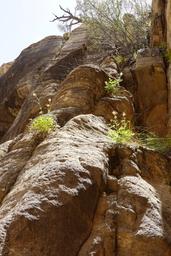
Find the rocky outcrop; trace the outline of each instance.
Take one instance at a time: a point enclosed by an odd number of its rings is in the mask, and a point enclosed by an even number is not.
[[[106,145],[107,140],[105,135],[107,127],[100,118],[91,115],[89,116],[80,116],[72,120],[61,130],[57,130],[52,134],[33,151],[34,138],[30,138],[29,143],[27,135],[22,138],[17,138],[1,161],[1,190],[0,231],[0,255],[57,255],[76,255],[84,241],[90,233],[95,209],[100,195],[103,189],[107,174],[107,152],[109,145]],[[21,154],[23,156],[19,166],[14,163]],[[13,172],[16,176],[11,175],[11,166],[13,166]],[[27,157],[27,161],[24,156],[26,151],[28,152]],[[9,185],[14,186],[9,190]],[[7,167],[4,165],[10,161]],[[11,160],[13,155],[15,160]]]
[[[14,85],[16,98],[12,95],[14,105],[10,107],[7,100],[2,106],[2,111],[8,111],[10,114],[10,118],[1,117],[6,122],[2,128],[2,129],[8,131],[2,136],[2,142],[13,138],[24,131],[30,119],[36,116],[39,112],[39,105],[32,93],[36,93],[42,107],[45,111],[48,98],[53,98],[52,103],[51,110],[57,111],[57,115],[62,125],[69,120],[66,118],[69,110],[69,119],[79,113],[94,113],[98,115],[103,116],[109,121],[113,117],[112,114],[113,110],[126,113],[129,120],[133,121],[133,107],[131,95],[125,90],[120,98],[110,97],[106,98],[106,93],[104,89],[105,82],[112,73],[116,75],[117,74],[116,65],[110,63],[110,69],[108,64],[103,62],[100,66],[94,59],[94,64],[86,64],[94,57],[89,58],[89,53],[86,52],[86,46],[87,38],[85,28],[81,26],[72,33],[68,41],[66,41],[63,45],[60,37],[47,38],[32,46],[25,50],[15,62],[12,68],[19,69],[19,64],[18,63],[20,59],[24,62],[32,56],[36,50],[40,48],[40,57],[45,47],[49,47],[49,59],[41,58],[42,70],[39,66],[39,71],[33,65],[33,69],[29,70],[27,76],[23,76],[22,81],[22,87],[20,80]],[[32,82],[29,81],[29,88],[26,84],[28,85],[28,79],[35,80]],[[4,88],[3,80],[0,84],[1,88]],[[40,65],[40,63],[35,60],[35,65]],[[27,57],[25,61],[25,53],[27,53]],[[36,79],[33,73],[37,74]],[[20,104],[17,102],[20,97]],[[44,43],[48,41],[48,46]],[[9,80],[9,86],[12,86]],[[7,112],[5,117],[8,117]]]
[[[131,126],[137,125],[163,136],[167,133],[168,125],[168,114],[170,110],[168,102],[168,76],[166,76],[166,66],[159,51],[155,49],[147,49],[139,52],[135,66],[124,68],[123,79],[119,92],[114,96],[105,90],[105,83],[110,77],[115,78],[118,74],[116,65],[111,56],[104,57],[92,52],[88,48],[87,33],[85,28],[81,26],[72,32],[69,38],[52,36],[32,45],[22,52],[10,68],[0,78],[0,135],[2,143],[0,145],[0,256],[94,256],[171,256],[170,240],[171,230],[171,196],[170,189],[171,179],[170,172],[171,168],[170,155],[160,154],[141,145],[136,141],[125,144],[117,144],[108,137],[109,124],[113,116],[113,112],[129,121]],[[48,101],[50,114],[59,125],[50,133],[46,137],[30,131],[28,127],[31,118],[39,115],[40,105],[45,113]],[[152,44],[156,47],[165,37],[166,30],[165,23],[161,23],[164,17],[165,1],[154,1],[153,6],[154,15]]]
[[[6,131],[10,128],[17,116],[20,111],[21,107],[28,99],[31,92],[36,89],[41,72],[48,66],[50,61],[52,61],[53,56],[57,53],[60,48],[62,44],[62,37],[51,36],[37,43],[32,45],[23,51],[14,63],[4,75],[0,77],[0,128],[0,132],[1,138]],[[51,87],[48,91],[50,92]]]
[[[8,130],[5,135],[2,141],[12,138],[24,130],[29,119],[37,115],[39,111],[39,107],[35,99],[32,94],[35,92],[40,100],[40,104],[45,107],[48,98],[52,98],[56,93],[61,82],[71,70],[81,64],[84,57],[86,38],[86,30],[82,27],[75,30],[68,41],[65,44],[62,37],[56,36],[49,37],[37,43],[32,45],[23,51],[19,57],[18,57],[13,65],[5,75],[0,78],[0,88],[1,102],[0,110],[2,121],[0,119],[1,129],[1,134]],[[5,111],[5,118],[3,114]]]

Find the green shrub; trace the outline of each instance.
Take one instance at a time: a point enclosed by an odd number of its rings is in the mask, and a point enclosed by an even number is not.
[[[120,77],[122,77],[122,73],[120,73],[120,76],[119,74],[118,78],[113,79],[109,78],[109,80],[105,82],[105,89],[107,93],[114,94],[116,95],[120,92],[121,88],[120,83],[122,82],[122,78]]]
[[[37,134],[47,135],[48,134],[55,129],[56,125],[56,123],[53,117],[49,115],[41,115],[33,119],[30,125],[30,127],[29,127],[31,132],[35,132]]]
[[[114,116],[114,118],[111,122],[110,128],[108,132],[108,137],[112,139],[114,142],[123,144],[132,142],[134,138],[134,134],[135,135],[131,127],[130,122],[131,121],[127,121],[125,117],[125,113],[123,113],[123,115],[121,119],[119,119],[117,113],[113,112]]]

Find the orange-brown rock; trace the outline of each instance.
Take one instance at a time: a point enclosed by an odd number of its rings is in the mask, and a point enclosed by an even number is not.
[[[140,150],[136,151],[130,148],[124,149],[120,148],[116,150],[117,156],[113,154],[113,161],[111,157],[111,160],[110,176],[108,176],[108,181],[106,185],[106,191],[100,197],[94,219],[92,231],[89,237],[80,250],[79,256],[93,255],[109,255],[124,255],[136,256],[151,255],[162,255],[169,256],[171,253],[171,249],[169,243],[169,228],[166,228],[167,224],[163,224],[163,217],[162,213],[165,212],[165,216],[169,217],[170,211],[170,207],[166,206],[166,201],[170,199],[164,199],[162,192],[167,195],[169,187],[167,160],[155,153],[143,150],[145,154]]]
[[[92,113],[97,102],[103,95],[104,97],[105,92],[104,88],[105,82],[108,78],[104,71],[99,68],[98,66],[92,65],[83,65],[85,66],[80,66],[72,71],[63,82],[60,86],[60,87],[57,93],[53,99],[52,105],[52,109],[58,109],[62,108],[73,107],[81,109],[82,114],[83,113]]]
[[[152,46],[156,46],[163,47],[165,48],[168,55],[170,53],[171,45],[171,3],[170,1],[162,0],[153,0],[152,3],[152,16],[153,18],[152,23],[151,44]],[[171,106],[171,73],[170,68],[171,70],[170,64],[170,60],[168,60],[169,67],[168,68],[167,74],[168,86],[168,114],[168,134],[170,134],[171,132],[171,114],[170,110]]]
[[[167,83],[164,64],[163,60],[158,51],[154,49],[154,50],[147,49],[138,54],[136,64],[135,71],[137,82],[137,102],[139,110],[139,119],[141,123],[145,128],[145,130],[151,131],[157,134],[161,135],[165,135],[167,132],[167,118],[168,118],[167,114],[168,98]]]
[[[117,114],[121,117],[125,112],[126,119],[130,121],[131,122],[133,122],[134,118],[134,108],[133,104],[132,99],[133,98],[129,97],[129,94],[125,95],[119,95],[111,97],[105,97],[101,98],[95,107],[94,114],[98,116],[102,116],[109,122],[114,118],[113,113],[113,111],[119,113]]]
[[[166,44],[167,38],[166,22],[166,18],[165,14],[166,12],[167,4],[166,0],[153,0],[152,3],[152,22],[151,41],[151,45],[152,47],[159,46]]]

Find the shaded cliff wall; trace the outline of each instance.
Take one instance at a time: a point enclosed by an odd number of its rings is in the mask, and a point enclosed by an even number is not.
[[[163,0],[153,0],[152,5],[152,12],[153,16],[152,23],[151,44],[152,47],[167,47],[167,50],[166,50],[169,54],[170,56],[171,46],[171,1]],[[168,95],[168,131],[170,134],[171,130],[171,68],[170,59],[167,68],[166,66],[167,72],[167,77]]]

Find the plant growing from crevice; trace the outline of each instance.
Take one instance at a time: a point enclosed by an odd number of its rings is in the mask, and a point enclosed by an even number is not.
[[[107,136],[112,139],[115,143],[118,143],[125,144],[133,142],[134,136],[135,134],[133,130],[132,129],[130,121],[129,122],[126,118],[126,114],[124,113],[123,113],[121,118],[119,118],[118,113],[114,111],[113,114],[114,117],[113,118],[111,121],[111,124],[110,124]]]
[[[160,137],[153,133],[140,133],[138,137],[139,137],[139,140],[143,146],[158,152],[161,153],[168,153],[171,149],[171,137],[169,136],[164,137]]]
[[[133,144],[136,146],[142,146],[148,149],[150,149],[160,153],[167,154],[170,150],[171,152],[171,136],[161,137],[160,137],[153,133],[149,132],[136,132],[132,129],[131,122],[126,119],[126,115],[124,112],[120,118],[118,114],[118,113],[114,111],[113,114],[114,117],[111,121],[107,135],[114,142],[120,144]]]
[[[122,75],[124,74],[120,73],[118,77],[114,79],[110,78],[109,79],[109,80],[105,82],[105,89],[107,93],[116,95],[121,91],[121,87],[120,84],[123,80],[122,79]]]
[[[53,116],[47,115],[40,115],[38,116],[32,120],[29,128],[31,132],[33,132],[37,134],[42,134],[43,137],[50,133],[51,132],[56,128],[56,123]]]
[[[33,96],[36,100],[37,103],[39,107],[39,115],[32,120],[29,126],[29,131],[34,133],[41,138],[47,137],[46,136],[46,135],[53,131],[56,127],[59,127],[56,122],[53,116],[49,114],[51,110],[51,98],[48,99],[48,103],[44,106],[46,106],[46,110],[44,111],[42,106],[40,102],[40,100],[36,93],[34,91]]]

